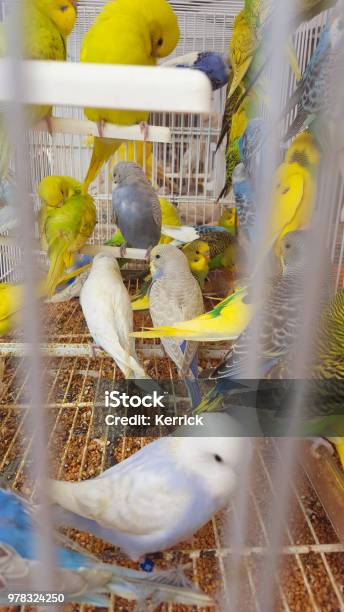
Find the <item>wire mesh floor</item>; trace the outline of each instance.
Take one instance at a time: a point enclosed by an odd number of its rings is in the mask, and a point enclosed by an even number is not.
[[[148,442],[147,438],[119,438],[114,428],[107,427],[95,408],[94,402],[100,382],[105,378],[112,382],[122,375],[110,358],[101,356],[95,358],[90,357],[47,357],[44,362],[49,418],[49,447],[51,454],[51,475],[60,479],[75,480],[94,477],[117,462],[122,460]],[[285,527],[281,553],[281,566],[275,576],[276,598],[276,611],[284,610],[310,612],[314,610],[333,612],[344,610],[344,545],[340,543],[308,479],[300,466],[297,476],[292,486],[292,501]],[[259,576],[269,542],[269,509],[274,500],[275,491],[273,475],[276,464],[280,459],[278,442],[272,439],[256,440],[253,462],[254,467],[249,496],[249,528],[245,551],[241,558],[240,573],[244,586],[240,594],[239,611],[259,610],[257,598]],[[25,437],[25,420],[28,416],[25,360],[10,356],[6,361],[0,408],[0,478],[5,485],[29,495],[34,494],[34,484],[30,476],[30,449],[34,441]],[[185,572],[205,591],[215,597],[214,610],[226,610],[229,597],[227,563],[232,551],[225,546],[224,530],[226,519],[234,516],[234,506],[229,506],[228,510],[216,516],[190,540],[156,556],[156,566],[167,568],[181,563],[190,567]],[[77,299],[63,304],[45,305],[44,310],[44,326],[47,333],[47,341],[54,344],[85,345],[90,339]],[[169,359],[164,356],[156,341],[137,345],[146,371],[154,377],[176,379],[176,371]],[[78,543],[107,562],[115,562],[135,567],[115,548],[88,535],[72,531]],[[132,610],[135,605],[113,596],[108,605],[111,610]],[[135,312],[135,329],[149,324],[149,314]],[[214,364],[220,347],[217,352],[204,354],[200,360],[203,367]],[[190,608],[184,606],[164,604],[159,609],[181,612]],[[20,341],[20,335],[12,338],[2,338],[2,342]],[[218,600],[220,591],[224,590],[224,599]],[[78,609],[75,605],[67,609]]]

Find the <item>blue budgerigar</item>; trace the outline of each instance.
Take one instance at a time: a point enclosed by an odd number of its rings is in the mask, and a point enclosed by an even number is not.
[[[252,239],[253,230],[256,218],[256,208],[255,199],[250,180],[248,176],[243,163],[239,163],[233,171],[232,180],[232,186],[235,199],[235,207],[236,207],[239,219],[239,231],[244,233],[247,238]]]
[[[57,589],[65,595],[65,600],[81,604],[87,604],[98,607],[108,607],[109,601],[107,596],[114,594],[124,598],[141,601],[151,597],[157,605],[163,601],[174,601],[203,606],[210,605],[211,599],[190,583],[180,571],[163,571],[150,574],[118,566],[99,562],[86,554],[71,549],[77,545],[67,537],[56,534],[63,544],[56,546],[56,558],[58,566],[57,577]],[[36,543],[34,530],[35,522],[35,508],[28,505],[23,499],[12,492],[0,488],[0,604],[8,605],[8,592],[24,592],[32,590],[32,578],[36,564]],[[66,548],[67,543],[72,548]]]
[[[297,114],[282,140],[287,141],[300,131],[308,128],[319,117],[319,113],[324,113],[329,112],[332,105],[332,99],[333,95],[331,78],[333,66],[337,64],[340,57],[343,62],[344,44],[344,21],[342,17],[336,17],[330,24],[325,26],[322,32],[317,46],[305,70],[301,80],[288,102],[286,107],[283,112],[282,117],[286,116],[297,104]]]
[[[166,66],[180,68],[185,68],[198,70],[202,72],[210,79],[213,91],[217,90],[227,85],[231,68],[231,64],[228,55],[212,51],[204,51],[202,52],[194,52],[181,56],[176,57],[163,63],[164,68]]]

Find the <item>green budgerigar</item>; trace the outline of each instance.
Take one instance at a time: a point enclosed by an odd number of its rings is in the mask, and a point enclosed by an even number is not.
[[[62,202],[59,206],[49,206],[43,205],[41,216],[41,230],[42,242],[47,246],[50,265],[47,281],[47,295],[52,296],[58,283],[65,271],[73,265],[75,254],[80,250],[87,240],[92,235],[96,222],[96,208],[92,197],[86,194],[75,193]]]

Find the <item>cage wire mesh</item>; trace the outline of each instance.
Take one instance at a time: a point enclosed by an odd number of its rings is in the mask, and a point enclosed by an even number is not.
[[[47,447],[51,456],[51,475],[60,479],[77,480],[95,477],[143,446],[148,439],[120,436],[100,418],[95,403],[103,379],[115,384],[122,376],[117,366],[104,354],[90,355],[87,344],[90,338],[78,300],[65,303],[45,305],[42,323],[45,341],[44,376],[46,383],[46,411],[48,422]],[[344,547],[339,537],[344,537],[336,517],[337,507],[323,509],[324,495],[319,481],[330,477],[320,465],[317,473],[311,465],[306,474],[301,464],[296,473],[290,474],[290,497],[278,543],[280,564],[270,578],[269,591],[275,610],[336,611],[344,610]],[[171,127],[171,143],[153,143],[151,177],[159,192],[175,203],[184,223],[214,222],[218,219],[223,206],[232,203],[232,194],[215,204],[223,184],[225,172],[224,147],[215,155],[220,129],[226,91],[214,92],[214,113],[206,117],[172,113],[152,113],[150,124]],[[236,568],[236,575],[240,589],[236,597],[236,610],[261,610],[260,581],[269,550],[273,545],[271,534],[271,510],[278,504],[278,472],[285,460],[279,442],[272,439],[256,440],[251,464],[252,469],[242,486],[245,490],[245,534]],[[19,330],[0,340],[0,354],[7,357],[0,403],[0,476],[6,485],[29,496],[35,493],[31,453],[35,438],[25,424],[30,418],[30,378],[25,361],[19,357],[23,340],[23,333]],[[236,555],[238,542],[228,537],[228,523],[236,525],[238,509],[234,499],[225,511],[216,516],[191,539],[159,555],[157,566],[164,568],[181,563],[189,565],[188,573],[194,582],[215,597],[217,610],[231,607],[231,568],[228,561]],[[235,16],[242,7],[242,2],[176,2],[171,3],[176,10],[181,30],[181,40],[173,55],[202,50],[227,51]],[[84,176],[90,159],[91,149],[87,139],[78,135],[39,133],[33,130],[28,134],[30,192],[37,209],[39,204],[36,192],[37,183],[48,174],[67,174],[80,179]],[[336,204],[328,221],[327,242],[331,252],[333,291],[343,286],[343,264],[344,250],[343,183],[338,173],[334,183]],[[115,230],[111,217],[111,169],[108,163],[90,189],[96,201],[98,224],[90,242],[101,245]],[[180,400],[176,387],[177,373],[175,366],[165,355],[158,341],[139,340],[137,349],[147,372],[154,378],[170,380],[175,393],[175,406]],[[81,41],[103,2],[79,0],[77,24],[68,42],[68,60],[77,62]],[[313,52],[326,18],[325,14],[299,27],[294,38],[300,66],[303,71]],[[2,281],[16,281],[21,278],[20,249],[2,243],[0,254],[0,276]],[[118,550],[90,536],[81,533],[73,535],[77,542],[104,561],[130,564]],[[228,349],[228,343],[202,344],[200,366],[205,368],[217,364]],[[108,610],[131,610],[135,605],[112,595]],[[283,81],[282,101],[287,99],[296,84],[288,70]],[[56,116],[83,118],[82,109],[56,108]],[[149,314],[134,313],[135,330],[142,329],[150,324]],[[127,286],[131,294],[138,290],[138,282],[128,275]],[[162,609],[183,610],[182,606],[164,604]],[[148,148],[142,164],[147,169]],[[123,156],[128,156],[128,145],[124,145]],[[137,143],[134,148],[137,159],[140,155]],[[310,460],[305,449],[304,466]],[[7,3],[1,3],[3,15]]]

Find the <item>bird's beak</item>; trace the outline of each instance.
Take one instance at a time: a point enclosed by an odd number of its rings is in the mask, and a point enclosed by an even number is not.
[[[204,253],[205,258],[208,260],[210,259],[210,252],[208,251]]]

